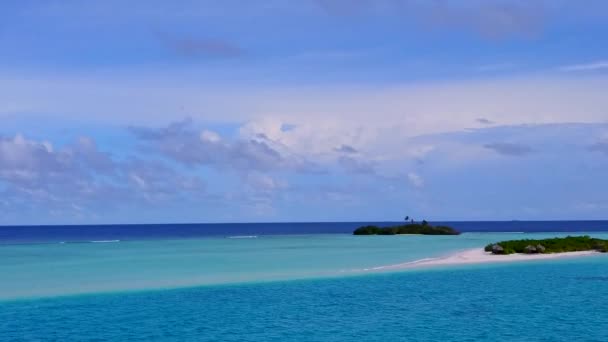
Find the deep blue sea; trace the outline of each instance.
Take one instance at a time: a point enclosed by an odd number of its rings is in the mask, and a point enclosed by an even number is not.
[[[358,227],[369,224],[380,225],[400,224],[403,222],[339,222],[317,223],[245,223],[189,224],[147,224],[85,225],[27,226],[0,226],[0,243],[86,242],[104,240],[133,240],[194,238],[212,236],[257,235],[329,234],[348,234]],[[431,222],[435,224],[443,224],[451,226],[462,232],[585,232],[608,231],[608,220],[599,221],[485,221]]]
[[[497,341],[608,341],[608,256],[603,254],[573,258],[476,265],[447,266],[386,272],[369,271],[375,267],[444,256],[500,240],[516,238],[537,238],[581,234],[608,238],[608,221],[579,221],[575,222],[461,222],[451,224],[466,233],[456,236],[353,236],[348,234],[361,223],[91,226],[19,227],[0,227],[0,341]]]

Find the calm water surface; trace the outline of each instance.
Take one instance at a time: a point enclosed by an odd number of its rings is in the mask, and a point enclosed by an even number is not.
[[[366,268],[440,256],[506,239],[557,236],[565,233],[468,233],[458,236],[397,236],[357,237],[343,234],[163,239],[85,243],[3,244],[0,249],[0,341],[76,340],[83,341],[351,341],[407,340],[424,341],[479,341],[499,339],[513,341],[604,341],[608,327],[608,258],[603,255],[563,260],[475,266],[464,266],[390,273],[368,273]],[[608,238],[608,233],[592,232],[593,236]]]

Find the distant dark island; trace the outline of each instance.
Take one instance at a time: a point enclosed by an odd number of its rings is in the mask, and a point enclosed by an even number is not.
[[[516,253],[533,254],[559,253],[581,251],[596,251],[604,253],[608,252],[608,240],[599,239],[588,236],[569,236],[562,238],[540,239],[533,239],[513,240],[505,241],[489,244],[485,247],[485,251],[503,255]]]
[[[450,227],[444,226],[433,226],[424,220],[422,223],[410,223],[402,225],[398,225],[385,227],[380,227],[372,225],[364,226],[357,228],[353,233],[353,235],[387,235],[410,234],[433,235],[459,235],[460,232]]]

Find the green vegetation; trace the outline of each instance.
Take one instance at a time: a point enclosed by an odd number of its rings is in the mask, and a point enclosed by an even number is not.
[[[450,227],[444,226],[431,226],[428,222],[424,221],[420,224],[413,223],[411,224],[400,225],[385,227],[380,227],[371,225],[358,228],[352,233],[355,235],[386,235],[409,234],[436,235],[457,235],[461,233]]]
[[[489,244],[485,247],[485,251],[495,254],[503,254],[524,253],[528,254],[541,253],[556,253],[580,251],[591,251],[608,252],[608,240],[599,239],[588,236],[569,236],[562,238],[540,239],[529,239],[505,241]]]

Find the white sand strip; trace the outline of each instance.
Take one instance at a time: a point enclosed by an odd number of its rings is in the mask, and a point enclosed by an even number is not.
[[[482,248],[478,248],[464,251],[444,257],[423,259],[411,262],[393,265],[376,267],[367,270],[389,270],[402,269],[417,268],[433,266],[447,266],[452,265],[475,264],[490,263],[511,262],[566,258],[593,255],[599,253],[595,251],[567,252],[563,253],[539,254],[521,254],[499,255],[494,255],[489,252],[485,252]]]

